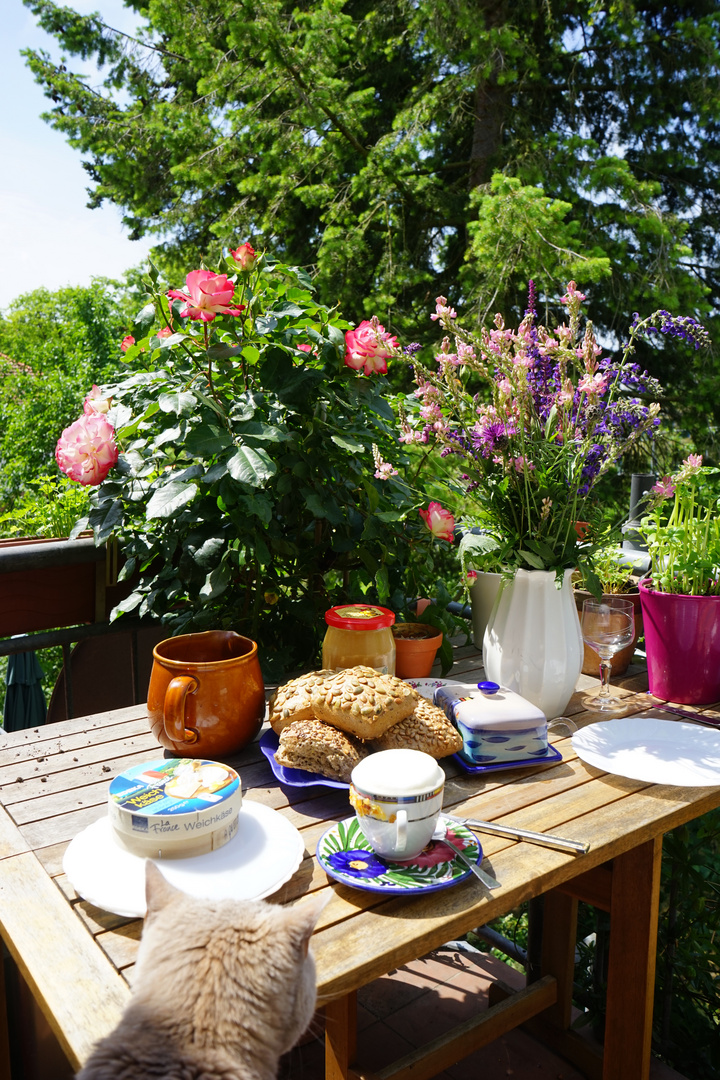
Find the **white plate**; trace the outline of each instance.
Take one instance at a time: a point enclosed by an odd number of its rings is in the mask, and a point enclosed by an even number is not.
[[[583,761],[607,772],[642,781],[679,786],[720,786],[720,733],[697,725],[648,717],[630,717],[591,724],[572,735],[572,747]]]
[[[184,858],[156,860],[156,864],[169,882],[195,898],[208,899],[260,899],[270,895],[291,878],[304,857],[304,843],[298,830],[276,810],[245,799],[239,814],[239,829],[234,838],[218,850],[201,855]],[[145,894],[145,860],[126,851],[116,843],[110,821],[106,816],[85,829],[72,840],[65,852],[63,868],[76,892],[85,899],[96,906],[123,916],[143,917],[146,911]]]
[[[467,682],[463,682],[458,679],[443,679],[431,678],[423,679],[407,678],[402,680],[413,688],[422,696],[432,701],[435,690],[440,687],[448,685],[456,685],[463,688],[466,693],[477,692],[477,683]]]

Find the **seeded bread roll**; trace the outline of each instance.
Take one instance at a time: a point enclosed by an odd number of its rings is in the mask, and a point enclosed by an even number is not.
[[[463,745],[462,736],[450,722],[442,710],[423,697],[410,716],[389,728],[382,736],[373,742],[373,749],[382,750],[401,748],[413,749],[424,752],[437,759],[459,752]]]
[[[282,766],[318,773],[331,779],[349,782],[352,769],[370,752],[359,741],[316,719],[293,721],[281,731],[275,759]]]
[[[312,704],[315,717],[341,730],[363,740],[377,739],[389,728],[411,714],[420,700],[420,695],[407,684],[394,676],[380,674],[370,667],[357,666],[337,672],[312,689]]]
[[[290,723],[300,720],[312,719],[314,715],[312,706],[311,695],[313,688],[322,683],[326,677],[335,674],[335,669],[323,669],[318,671],[307,673],[277,688],[271,696],[268,703],[270,725],[278,735]]]

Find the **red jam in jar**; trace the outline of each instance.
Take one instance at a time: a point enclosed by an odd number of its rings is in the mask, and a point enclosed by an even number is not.
[[[376,605],[346,604],[329,609],[325,614],[327,629],[323,644],[322,668],[347,668],[361,665],[373,668],[383,674],[395,674],[395,643],[391,628],[395,621],[395,614],[390,610]]]

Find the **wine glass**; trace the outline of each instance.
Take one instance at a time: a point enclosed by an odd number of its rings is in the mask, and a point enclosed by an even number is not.
[[[608,595],[600,601],[589,599],[584,601],[581,622],[584,641],[600,655],[600,689],[597,695],[587,700],[585,708],[606,712],[616,710],[623,707],[623,702],[611,692],[610,683],[612,659],[613,655],[632,642],[634,635],[634,607],[631,601]]]

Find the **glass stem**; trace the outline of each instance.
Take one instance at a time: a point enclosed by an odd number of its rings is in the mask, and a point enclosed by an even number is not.
[[[612,696],[610,688],[611,666],[611,657],[606,658],[600,657],[600,687],[598,696],[604,699],[608,699]]]

